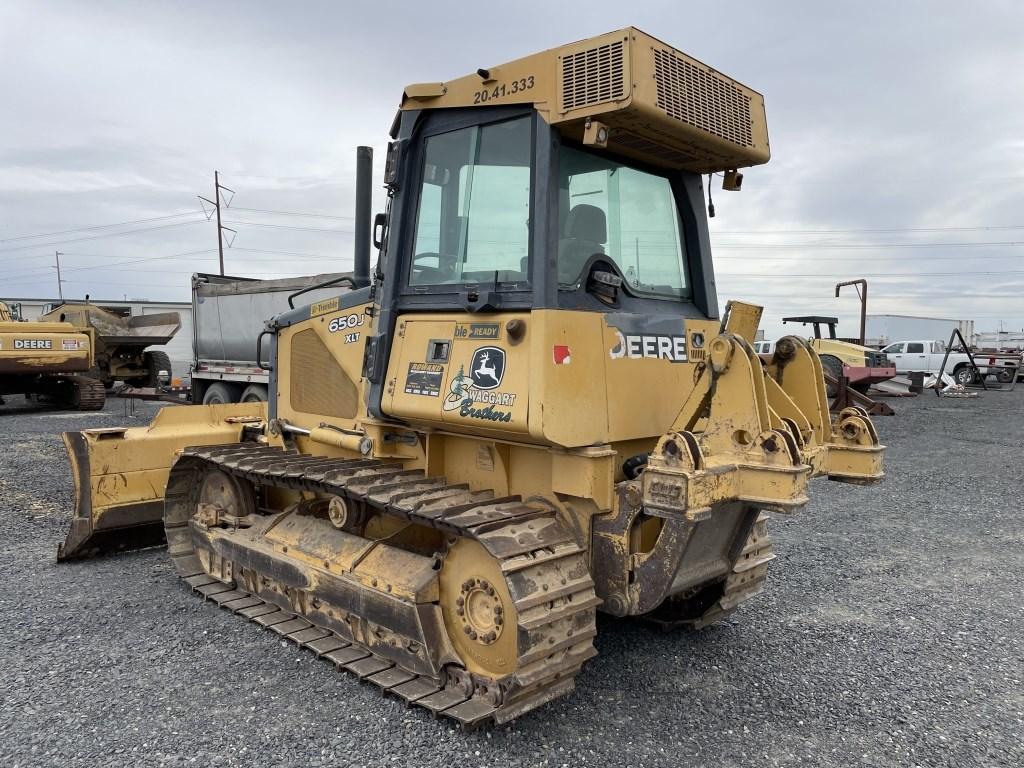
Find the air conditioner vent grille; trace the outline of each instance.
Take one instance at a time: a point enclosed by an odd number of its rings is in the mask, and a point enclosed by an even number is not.
[[[741,89],[727,79],[669,51],[655,48],[654,52],[655,76],[657,95],[656,105],[672,118],[744,147],[753,147],[750,97]]]

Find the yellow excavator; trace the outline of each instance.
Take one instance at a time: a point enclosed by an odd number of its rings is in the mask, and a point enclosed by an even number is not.
[[[4,397],[16,394],[35,396],[56,407],[88,411],[102,409],[105,403],[105,390],[101,381],[86,374],[95,366],[95,337],[91,331],[77,328],[70,323],[45,320],[28,322],[16,315],[6,303],[0,301],[0,406]]]
[[[176,571],[194,592],[408,702],[464,724],[503,723],[571,691],[582,664],[595,655],[596,613],[648,617],[666,626],[702,626],[718,620],[761,590],[772,554],[764,512],[790,513],[805,507],[811,477],[870,485],[882,477],[883,448],[867,413],[852,407],[830,420],[820,360],[803,338],[784,337],[764,366],[751,347],[761,309],[732,301],[719,316],[701,176],[723,172],[726,188],[739,189],[742,168],[769,160],[764,104],[760,94],[633,27],[473,72],[457,79],[406,87],[392,130],[385,171],[387,210],[370,223],[370,150],[358,150],[355,269],[335,296],[271,317],[259,339],[260,359],[270,370],[270,402],[166,408],[146,427],[88,430],[64,435],[75,477],[77,509],[58,557],[65,559],[165,540]],[[380,254],[370,274],[371,238]]]

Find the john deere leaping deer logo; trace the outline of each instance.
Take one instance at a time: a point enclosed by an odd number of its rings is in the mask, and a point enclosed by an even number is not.
[[[482,390],[491,390],[499,387],[503,377],[505,365],[505,351],[498,347],[489,346],[478,348],[474,353],[470,367],[470,373],[474,388]]]
[[[465,365],[460,367],[449,383],[449,392],[442,404],[443,411],[458,411],[460,416],[491,421],[510,422],[511,412],[502,409],[514,406],[516,393],[494,391],[501,385],[505,370],[505,351],[498,347],[489,346],[476,349],[467,370]]]

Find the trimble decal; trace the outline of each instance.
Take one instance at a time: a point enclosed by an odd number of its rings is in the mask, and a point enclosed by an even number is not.
[[[497,347],[481,347],[474,352],[468,375],[464,366],[460,366],[457,374],[453,377],[449,387],[449,392],[442,404],[443,411],[458,411],[459,416],[487,421],[506,422],[511,421],[511,413],[504,409],[513,407],[516,397],[515,393],[496,391],[503,379],[505,371],[505,351]]]
[[[339,297],[329,299],[312,303],[310,306],[310,316],[314,317],[336,311],[339,307]]]
[[[686,336],[682,335],[640,335],[624,334],[616,329],[617,344],[610,350],[610,358],[615,359],[627,358],[634,359],[663,359],[675,363],[682,363],[687,362]]]

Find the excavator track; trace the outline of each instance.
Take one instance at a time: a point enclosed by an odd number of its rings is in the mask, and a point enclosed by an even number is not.
[[[77,375],[65,377],[70,381],[73,392],[72,397],[74,406],[80,411],[93,411],[100,410],[104,407],[106,398],[105,388],[102,381],[87,376]]]
[[[199,595],[274,632],[406,702],[471,727],[488,722],[503,723],[571,691],[582,664],[597,654],[593,644],[597,598],[583,551],[549,506],[515,497],[502,498],[405,469],[400,462],[368,459],[326,459],[262,445],[242,444],[186,449],[173,468],[167,485],[164,522],[170,554],[179,575]],[[454,642],[441,623],[439,643],[450,648],[441,665],[425,663],[431,649],[356,612],[328,611],[312,588],[303,594],[303,584],[281,582],[280,567],[252,568],[205,550],[203,526],[197,519],[199,485],[214,470],[257,488],[285,488],[364,504],[371,512],[439,530],[447,543],[447,551],[436,555],[435,569],[443,571],[445,558],[465,540],[483,547],[496,562],[506,583],[492,586],[482,579],[465,580],[458,605],[468,610],[471,593],[484,600],[505,589],[514,604],[516,661],[510,674],[494,677],[467,669],[459,655],[450,652]],[[371,613],[378,593],[363,587],[358,604]],[[329,581],[332,575],[326,571],[313,579],[319,586]],[[427,614],[442,614],[439,606],[428,606]],[[464,633],[478,639],[467,622]],[[282,520],[290,513],[275,513]]]

